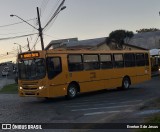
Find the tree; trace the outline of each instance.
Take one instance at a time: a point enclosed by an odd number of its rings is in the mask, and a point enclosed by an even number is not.
[[[116,31],[112,31],[109,35],[110,36],[106,39],[106,43],[112,48],[110,49],[123,49],[123,45],[124,43],[128,43],[129,41],[134,35],[132,31],[120,30],[114,30]]]
[[[144,29],[136,30],[137,34],[138,33],[151,32],[159,31],[160,30],[156,28],[152,28],[146,29],[148,28],[142,28]]]

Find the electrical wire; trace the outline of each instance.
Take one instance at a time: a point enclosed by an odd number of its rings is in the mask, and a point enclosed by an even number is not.
[[[45,29],[52,21],[57,15],[61,9],[61,8],[63,5],[65,1],[66,0],[63,0],[54,13],[50,19],[46,24],[43,29]]]
[[[6,40],[13,39],[20,38],[33,35],[38,34],[36,33],[32,34],[29,34],[18,36],[9,37],[5,38],[0,38],[0,42],[2,40]]]
[[[54,37],[45,33],[46,34],[42,34],[44,35],[55,39],[59,39],[61,38]]]
[[[15,25],[20,24],[25,22],[22,22],[24,21],[20,22],[9,24],[5,25],[1,25],[0,28],[2,28]],[[25,21],[37,20],[34,18],[33,19],[29,19]]]
[[[9,59],[17,57],[17,53],[16,55],[6,55],[5,57],[1,57],[0,60],[6,59],[10,58]]]
[[[40,15],[42,18],[44,11],[45,13],[45,10],[49,1],[50,0],[43,0],[41,6],[40,5],[41,12],[40,10]]]
[[[44,28],[43,31],[46,32],[53,24],[56,20],[58,16],[56,15],[52,21],[51,21],[49,25]]]
[[[36,44],[37,45],[39,37],[39,34],[38,36],[31,50],[35,49]]]
[[[24,32],[17,32],[4,34],[0,34],[1,35],[10,35],[13,34],[11,35],[23,33],[28,33],[26,31]]]
[[[54,11],[55,13],[55,10],[58,6],[61,0],[58,0],[56,4],[55,3],[55,7],[54,5],[53,7],[50,12],[51,13],[47,13],[49,14],[47,18],[45,19],[48,20],[44,22],[47,23],[49,19],[50,19],[53,14]]]
[[[17,49],[11,51],[9,51],[8,54],[10,54],[17,53]],[[6,56],[7,54],[8,53],[4,54],[0,54],[0,57]]]

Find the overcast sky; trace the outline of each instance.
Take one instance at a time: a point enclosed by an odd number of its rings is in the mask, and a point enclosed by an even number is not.
[[[119,29],[123,29],[135,32],[139,29],[144,28],[160,28],[160,18],[159,14],[160,8],[160,0],[66,0],[64,5],[68,7],[59,13],[58,17],[48,27],[44,32],[44,39],[45,47],[52,40],[69,38],[78,37],[79,40],[96,38],[108,36],[111,31]],[[6,38],[24,35],[29,34],[37,33],[37,31],[30,26],[25,23],[18,24],[10,26],[6,26],[8,25],[21,22],[22,21],[15,17],[10,17],[10,14],[14,14],[26,20],[35,19],[37,15],[36,7],[39,7],[41,11],[41,16],[42,28],[45,25],[53,14],[58,5],[63,0],[0,0],[0,47],[0,62],[3,62],[7,60],[15,60],[16,52],[18,45],[14,45],[15,42],[23,46],[27,45],[27,37],[15,39],[2,40],[2,38]],[[30,42],[32,48],[37,38],[37,35],[28,37]],[[29,21],[29,23],[38,28],[35,20]],[[41,49],[40,41],[36,46],[36,49]],[[9,52],[8,56],[5,55]]]

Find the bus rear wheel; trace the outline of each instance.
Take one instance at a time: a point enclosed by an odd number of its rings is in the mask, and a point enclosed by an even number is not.
[[[77,86],[75,84],[71,84],[68,86],[67,95],[67,99],[72,99],[76,97],[77,93]]]
[[[130,79],[127,77],[125,77],[122,82],[122,89],[128,89],[130,86]]]

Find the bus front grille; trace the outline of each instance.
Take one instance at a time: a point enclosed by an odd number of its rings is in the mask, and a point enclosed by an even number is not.
[[[34,96],[37,95],[33,92],[32,94],[32,92],[28,92],[24,94],[30,96]]]
[[[22,83],[22,86],[23,90],[27,90],[25,91],[30,90],[37,90],[38,88],[37,84],[39,83],[37,82],[32,82],[28,83]]]
[[[37,90],[37,88],[24,88],[26,87],[22,88],[25,90]]]

